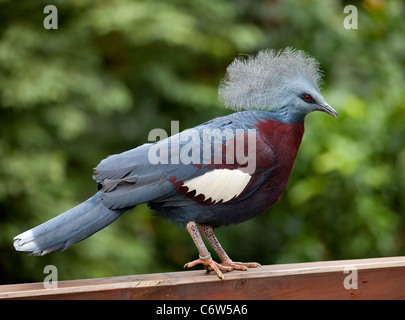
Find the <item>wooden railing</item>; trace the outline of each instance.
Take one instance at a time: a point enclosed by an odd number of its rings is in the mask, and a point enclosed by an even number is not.
[[[201,270],[113,277],[109,278],[63,281],[58,282],[58,288],[45,289],[43,283],[31,283],[0,286],[0,299],[405,299],[405,257],[391,257],[386,258],[318,262],[275,265],[269,265],[247,271],[233,271],[225,274],[225,279],[221,280],[213,273],[208,274]]]

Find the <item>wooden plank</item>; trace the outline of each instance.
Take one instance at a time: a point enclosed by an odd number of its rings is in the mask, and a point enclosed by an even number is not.
[[[247,271],[234,271],[225,274],[225,279],[221,280],[213,273],[208,274],[201,270],[125,276],[106,278],[64,281],[58,282],[58,288],[50,289],[45,289],[42,283],[31,283],[0,286],[0,299],[154,299],[328,299],[405,299],[405,257],[391,257],[385,258],[316,262],[292,264],[269,265]],[[345,278],[354,276],[353,267],[357,270],[358,288],[346,289],[344,285]],[[348,273],[344,273],[345,268],[351,266]]]

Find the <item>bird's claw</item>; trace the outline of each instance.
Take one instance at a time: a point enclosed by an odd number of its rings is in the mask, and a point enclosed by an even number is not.
[[[225,271],[227,272],[232,271],[232,268],[228,266],[224,266],[216,262],[211,258],[207,258],[209,259],[197,259],[184,265],[184,268],[189,268],[193,267],[198,264],[202,264],[207,272],[214,271],[215,271],[218,276],[220,279],[224,279],[224,274],[220,271]]]
[[[222,265],[230,267],[233,269],[238,270],[247,271],[249,267],[250,268],[254,268],[261,267],[261,266],[259,263],[253,262],[244,263],[240,262],[233,262],[232,260],[228,260],[226,261],[222,261]]]
[[[193,267],[198,264],[202,264],[207,272],[215,271],[220,279],[224,279],[224,275],[221,271],[231,272],[233,269],[246,271],[250,268],[256,268],[262,266],[258,263],[252,262],[248,263],[234,262],[230,260],[222,261],[221,265],[220,263],[215,262],[211,257],[207,259],[197,259],[184,265],[184,268],[189,268]]]

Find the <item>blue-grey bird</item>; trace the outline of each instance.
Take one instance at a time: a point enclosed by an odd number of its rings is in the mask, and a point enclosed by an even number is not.
[[[16,250],[35,255],[42,255],[65,249],[105,227],[138,204],[147,203],[154,212],[185,227],[198,248],[199,258],[184,265],[188,268],[201,263],[207,271],[213,270],[223,279],[222,271],[243,270],[261,265],[254,262],[248,263],[232,262],[214,235],[213,228],[242,222],[261,214],[280,198],[287,184],[304,132],[304,117],[312,111],[322,111],[336,118],[337,112],[327,104],[318,87],[322,75],[317,61],[303,52],[288,48],[280,51],[264,50],[253,56],[236,58],[227,69],[227,75],[220,84],[219,94],[226,106],[239,112],[211,120],[193,128],[154,143],[145,144],[134,149],[106,158],[95,169],[93,177],[98,184],[100,190],[89,199],[68,211],[13,238]],[[220,263],[213,260],[202,239],[201,232],[217,253]]]

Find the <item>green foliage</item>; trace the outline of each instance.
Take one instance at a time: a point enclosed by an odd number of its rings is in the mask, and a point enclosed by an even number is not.
[[[279,48],[290,46],[307,51],[318,59],[325,72],[324,97],[339,113],[338,120],[319,113],[307,117],[305,136],[285,194],[268,212],[244,224],[218,229],[218,236],[230,256],[237,260],[256,260],[264,264],[318,260],[372,257],[404,254],[403,240],[405,199],[405,128],[404,124],[405,76],[404,4],[400,1],[363,1],[356,4],[359,11],[358,30],[346,30],[343,26],[343,3],[335,0],[287,1],[168,0],[164,1],[57,1],[59,24],[57,31],[43,29],[45,2],[2,0],[0,7],[0,282],[42,281],[44,265],[53,264],[58,267],[60,279],[84,278],[178,270],[197,253],[188,235],[163,219],[152,216],[146,205],[140,205],[103,231],[63,252],[39,258],[26,256],[14,251],[12,243],[13,236],[49,219],[88,198],[96,189],[91,177],[93,167],[109,154],[118,153],[146,142],[149,131],[154,128],[170,129],[170,120],[180,120],[180,128],[184,129],[229,112],[217,98],[217,86],[227,66],[238,53],[252,53],[262,48]]]

